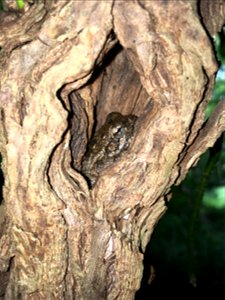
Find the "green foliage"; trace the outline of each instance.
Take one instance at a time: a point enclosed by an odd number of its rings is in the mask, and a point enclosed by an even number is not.
[[[24,8],[24,1],[22,0],[16,0],[18,9],[21,10]]]
[[[204,204],[208,207],[211,207],[217,209],[221,209],[225,208],[225,186],[220,186],[210,189],[208,189],[205,194],[203,200]]]
[[[188,258],[189,276],[190,282],[195,285],[196,283],[196,279],[195,260],[196,240],[196,236],[198,233],[198,226],[202,205],[203,199],[208,182],[211,174],[220,157],[222,146],[222,136],[216,143],[212,149],[210,149],[209,156],[200,177],[200,181],[198,185],[198,189],[195,193],[195,198],[193,202],[193,205],[190,217],[187,246]]]
[[[221,67],[221,76],[224,76],[224,79],[217,75],[216,81],[215,84],[212,98],[207,107],[206,112],[206,120],[210,115],[211,113],[214,109],[217,103],[224,98],[225,98],[225,67]]]
[[[218,71],[216,78],[213,94],[212,99],[209,103],[207,109],[206,114],[206,118],[208,118],[212,111],[214,109],[216,105],[221,99],[225,98],[225,26],[219,34],[218,33],[215,39],[215,48],[218,61],[221,65],[219,70]]]
[[[25,0],[13,0],[11,1],[16,1],[18,9],[21,10],[23,9],[25,4],[24,1]],[[3,4],[4,0],[0,0],[0,10],[1,12],[4,8],[4,5]]]
[[[222,67],[221,70],[221,74],[222,72],[221,77],[224,73],[224,78],[220,78],[219,76],[217,77],[214,90],[212,100],[214,101],[218,101],[225,97],[225,67]]]
[[[225,27],[223,27],[220,33],[217,34],[215,41],[215,45],[217,57],[218,61],[223,65],[225,65]]]
[[[0,11],[4,10],[3,9],[3,0],[0,0]]]

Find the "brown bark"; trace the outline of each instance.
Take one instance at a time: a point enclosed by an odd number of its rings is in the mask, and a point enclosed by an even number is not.
[[[213,28],[218,29],[224,21],[224,8],[213,11],[205,4],[201,6],[204,24],[200,22],[196,1],[161,1],[42,1],[27,5],[21,14],[12,13],[8,18],[1,18],[0,44],[1,82],[0,100],[1,118],[0,150],[3,158],[4,184],[4,199],[2,217],[3,227],[0,244],[0,271],[9,277],[4,291],[6,299],[132,299],[141,282],[143,253],[156,223],[166,210],[166,203],[170,198],[170,188],[184,178],[190,168],[208,148],[212,146],[225,129],[225,101],[221,101],[208,122],[204,124],[204,112],[211,95],[217,68],[211,43],[204,26],[209,26],[208,31],[213,34],[207,21],[213,16],[204,13],[215,14]],[[94,187],[90,189],[85,179],[79,171],[82,158],[94,127],[100,128],[108,113],[118,111],[123,114],[133,114],[138,117],[132,143],[116,162],[101,173]]]

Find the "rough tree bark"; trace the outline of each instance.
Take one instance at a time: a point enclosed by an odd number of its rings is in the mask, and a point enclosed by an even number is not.
[[[1,12],[0,53],[1,74],[0,109],[1,120],[0,151],[3,157],[4,187],[4,201],[1,206],[0,271],[6,283],[0,292],[8,299],[133,299],[141,281],[143,253],[156,223],[166,210],[166,204],[171,196],[171,187],[180,182],[206,149],[211,147],[225,129],[225,101],[221,101],[208,121],[204,123],[204,112],[211,95],[217,68],[210,36],[214,36],[224,22],[225,11],[222,1],[142,1],[46,1],[28,1],[23,12]],[[132,143],[116,162],[102,171],[94,187],[90,188],[79,170],[88,141],[94,128],[99,128],[111,111],[117,111],[125,115],[132,114],[137,116]]]

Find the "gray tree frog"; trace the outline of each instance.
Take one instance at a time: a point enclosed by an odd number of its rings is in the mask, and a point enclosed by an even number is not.
[[[94,135],[88,145],[87,150],[83,158],[81,171],[89,180],[91,187],[95,184],[100,172],[107,167],[117,160],[121,153],[126,150],[129,146],[133,135],[134,127],[137,117],[134,115],[128,115],[124,116],[118,112],[113,112],[108,115],[104,124]]]

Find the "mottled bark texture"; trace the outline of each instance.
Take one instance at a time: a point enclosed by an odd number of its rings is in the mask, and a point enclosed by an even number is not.
[[[225,101],[221,101],[208,121],[204,123],[204,112],[211,95],[217,68],[209,34],[214,35],[224,21],[224,3],[217,1],[219,9],[213,10],[210,1],[168,1],[164,0],[150,1],[27,1],[24,10],[19,13],[12,9],[0,14],[0,77],[1,81],[0,100],[0,149],[3,159],[2,167],[4,174],[4,199],[1,208],[0,270],[5,282],[0,293],[7,299],[83,299],[88,300],[115,299],[126,300],[133,299],[142,277],[142,264],[143,254],[155,225],[166,209],[166,203],[170,198],[171,187],[180,182],[206,149],[211,147],[225,129]],[[133,114],[137,116],[133,139],[129,148],[116,162],[101,173],[94,187],[90,189],[85,179],[79,171],[82,158],[92,133],[103,124],[106,117],[112,110],[125,114]]]

